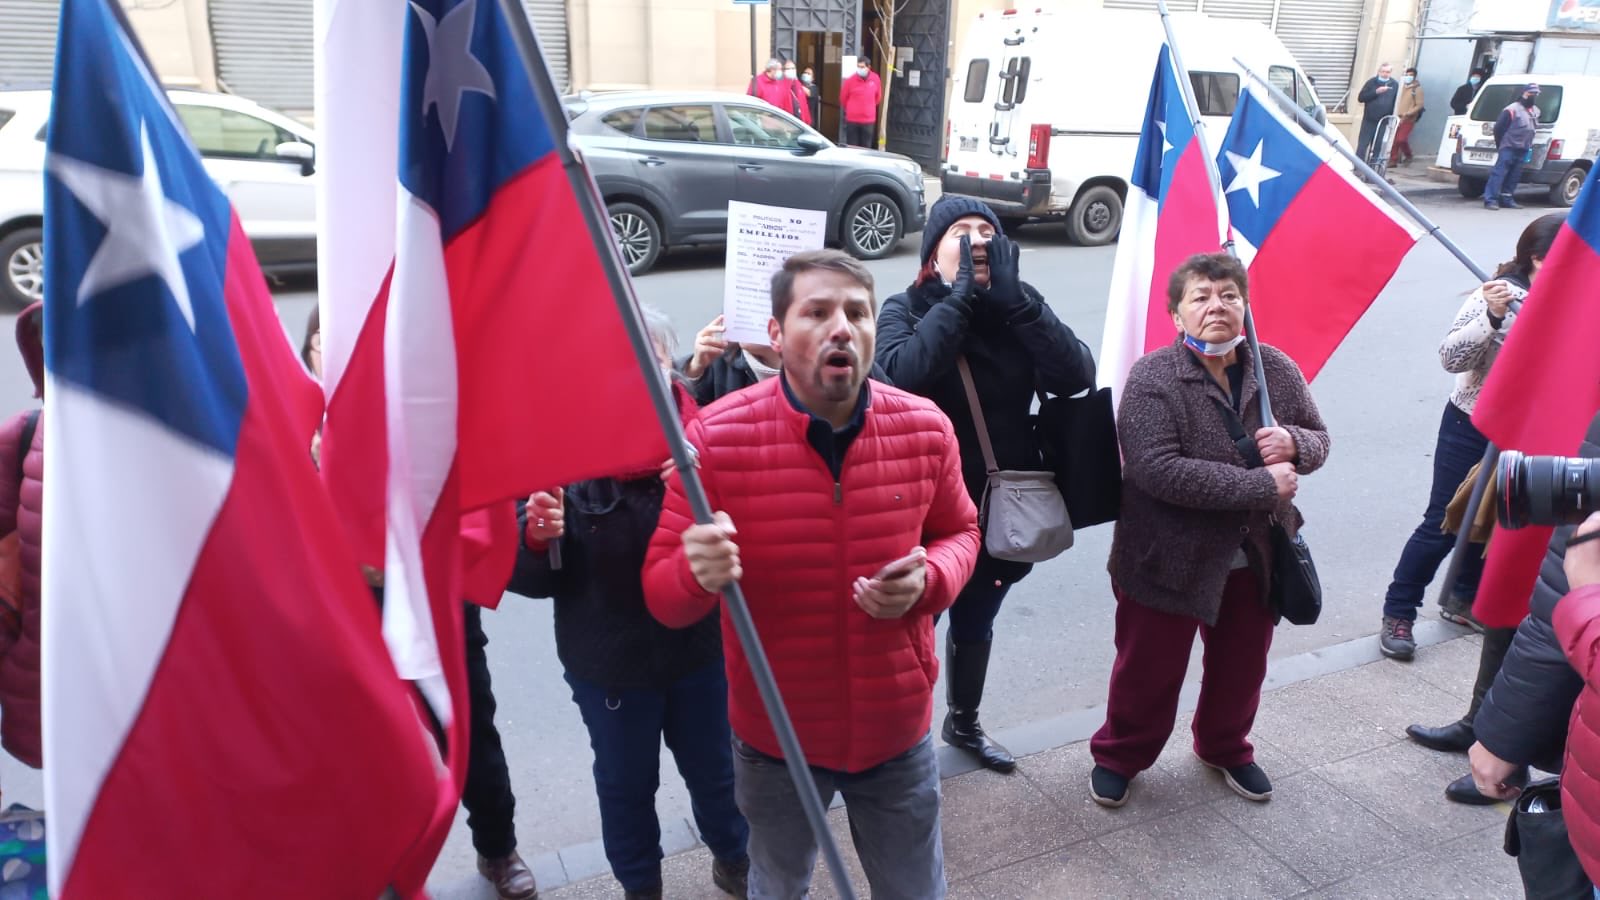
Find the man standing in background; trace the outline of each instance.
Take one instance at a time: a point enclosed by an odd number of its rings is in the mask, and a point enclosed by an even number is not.
[[[1363,105],[1363,115],[1356,152],[1360,158],[1370,164],[1375,164],[1373,151],[1379,123],[1394,112],[1397,95],[1396,86],[1392,76],[1392,65],[1383,62],[1375,76],[1364,84],[1357,97]]]
[[[1395,106],[1395,114],[1399,120],[1390,161],[1391,166],[1409,164],[1414,157],[1409,142],[1409,137],[1415,125],[1419,121],[1424,109],[1424,96],[1422,87],[1417,78],[1417,70],[1413,67],[1406,70]]]
[[[867,58],[857,58],[855,73],[845,78],[840,90],[840,103],[845,119],[845,143],[849,146],[870,148],[874,146],[875,125],[882,96],[882,87],[880,77],[871,70]]]

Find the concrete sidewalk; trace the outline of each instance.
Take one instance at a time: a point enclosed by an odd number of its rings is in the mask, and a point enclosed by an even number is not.
[[[1019,772],[1009,777],[976,770],[947,748],[940,748],[945,775],[943,820],[947,867],[952,898],[1177,897],[1296,897],[1473,898],[1521,896],[1515,863],[1500,850],[1507,807],[1472,808],[1449,804],[1441,796],[1444,785],[1467,770],[1465,757],[1428,752],[1405,739],[1404,727],[1411,722],[1443,724],[1464,713],[1481,647],[1479,637],[1436,621],[1418,623],[1419,659],[1409,665],[1382,660],[1371,636],[1274,663],[1253,737],[1261,764],[1274,779],[1275,799],[1261,805],[1239,798],[1191,755],[1188,728],[1196,687],[1186,690],[1180,723],[1158,765],[1135,780],[1127,807],[1102,810],[1086,796],[1091,761],[1085,739],[1098,725],[1104,710],[1086,709],[999,735],[1022,757]],[[548,855],[536,864],[547,900],[620,897],[596,844]],[[710,853],[699,844],[665,861],[667,898],[721,898],[710,882]],[[861,897],[869,892],[852,852],[844,809],[835,807],[829,818]],[[686,823],[664,824],[669,854],[693,838]],[[438,897],[492,897],[482,881],[452,886]],[[813,897],[835,897],[828,875],[819,864]]]

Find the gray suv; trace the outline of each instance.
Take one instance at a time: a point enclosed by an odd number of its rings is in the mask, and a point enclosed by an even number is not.
[[[735,200],[785,207],[827,210],[830,242],[865,260],[889,256],[904,235],[920,231],[925,221],[923,172],[911,159],[897,154],[838,147],[795,118],[753,97],[727,93],[641,91],[586,94],[565,98],[564,103],[574,136],[603,197],[625,261],[634,275],[648,271],[667,247],[723,242],[726,236],[728,202]]]

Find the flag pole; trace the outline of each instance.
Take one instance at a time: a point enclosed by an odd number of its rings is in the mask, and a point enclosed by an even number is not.
[[[1319,122],[1296,103],[1281,90],[1256,73],[1235,56],[1233,61],[1247,77],[1265,89],[1284,110],[1290,112],[1302,127],[1322,138],[1347,160],[1388,200],[1400,208],[1423,228],[1460,262],[1481,282],[1492,281],[1494,276],[1480,266],[1435,223],[1396,188],[1357,155],[1334,139],[1328,132],[1328,126]]]
[[[1238,256],[1232,236],[1225,195],[1221,189],[1220,168],[1210,150],[1188,72],[1183,63],[1171,22],[1166,0],[1158,0],[1158,8],[1181,95],[1201,154],[1218,212],[1218,224],[1224,236],[1223,249],[1237,260]],[[1251,309],[1247,301],[1244,312],[1244,331],[1250,348],[1263,427],[1274,427],[1276,423],[1271,404],[1259,342]]]
[[[632,285],[621,264],[612,232],[589,172],[570,144],[567,122],[541,48],[519,0],[500,0],[500,4],[563,168],[568,177],[630,339],[696,522],[709,525],[713,520],[713,512],[698,473],[692,447],[688,444],[673,400],[642,321]],[[855,900],[855,895],[837,845],[827,825],[825,812],[739,584],[733,582],[723,592],[723,610],[733,624],[777,738],[791,778],[814,837],[841,898]]]
[[[1494,276],[1480,266],[1434,222],[1397,189],[1357,155],[1334,139],[1324,123],[1320,123],[1278,88],[1252,70],[1239,57],[1232,60],[1251,80],[1265,89],[1281,108],[1292,113],[1302,127],[1320,136],[1372,183],[1384,197],[1401,208],[1471,272],[1480,283],[1493,280]],[[1441,606],[1446,601],[1465,564],[1472,528],[1487,491],[1487,485],[1501,451],[1490,441],[1481,459],[1477,476],[1470,491],[1462,525],[1457,535],[1440,593]],[[1514,300],[1514,307],[1521,308],[1521,302]]]

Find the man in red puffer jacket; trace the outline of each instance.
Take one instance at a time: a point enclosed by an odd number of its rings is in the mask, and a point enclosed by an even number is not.
[[[874,146],[875,125],[882,97],[882,85],[878,74],[871,70],[866,58],[857,58],[855,73],[844,78],[840,90],[840,102],[845,118],[845,143],[849,146],[869,148]]]
[[[35,768],[42,766],[40,694],[40,556],[42,521],[43,436],[42,415],[38,409],[17,414],[0,427],[0,540],[15,535],[15,557],[7,561],[5,576],[16,587],[16,614],[0,618],[0,746],[24,763]],[[34,303],[17,318],[16,341],[35,388],[35,397],[42,397],[44,374],[42,342],[42,304]]]
[[[1593,515],[1580,527],[1568,544],[1564,565],[1570,592],[1557,603],[1553,621],[1556,635],[1572,666],[1585,682],[1571,718],[1566,757],[1561,780],[1563,813],[1568,828],[1569,839],[1591,881],[1600,885],[1600,541],[1578,542],[1600,530],[1600,514]]]
[[[842,251],[796,253],[773,279],[770,337],[782,360],[781,374],[712,403],[689,428],[717,522],[695,525],[679,478],[672,478],[644,569],[645,598],[653,616],[670,627],[688,627],[716,609],[721,589],[739,581],[824,804],[841,792],[849,809],[858,853],[875,897],[936,900],[945,894],[939,811],[938,769],[929,734],[933,690],[938,671],[933,625],[970,577],[978,552],[977,514],[963,483],[953,426],[931,401],[869,380],[875,345],[875,309],[870,272]],[[750,827],[748,897],[754,900],[805,896],[818,852],[736,632],[724,616],[723,635],[733,732],[736,800]]]

